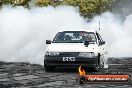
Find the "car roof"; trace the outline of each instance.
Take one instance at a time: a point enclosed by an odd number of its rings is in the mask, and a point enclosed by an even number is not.
[[[96,32],[96,30],[87,30],[83,29],[80,29],[76,30],[62,30],[59,32],[70,31],[81,31],[92,32]]]

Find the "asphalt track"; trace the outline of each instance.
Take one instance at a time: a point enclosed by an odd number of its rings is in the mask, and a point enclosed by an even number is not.
[[[0,88],[132,88],[132,82],[123,84],[121,83],[116,84],[106,83],[99,83],[87,84],[81,85],[76,82],[76,78],[78,74],[78,73],[77,69],[73,68],[58,68],[53,72],[46,72],[43,67],[43,66],[35,64],[26,63],[22,62],[0,62]],[[97,73],[116,73],[116,72],[120,73],[124,73],[132,75],[132,58],[109,58],[109,69],[103,69],[105,70],[98,72],[94,72]],[[89,71],[86,73],[90,73],[93,71]]]

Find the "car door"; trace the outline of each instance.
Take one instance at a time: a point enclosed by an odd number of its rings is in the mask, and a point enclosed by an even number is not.
[[[105,41],[103,41],[103,40],[99,33],[96,33],[98,41],[99,52],[97,53],[100,53],[101,57],[101,59],[100,57],[101,62],[105,62],[105,61],[107,57],[106,53],[107,55],[106,51],[105,47],[106,49],[105,45]]]

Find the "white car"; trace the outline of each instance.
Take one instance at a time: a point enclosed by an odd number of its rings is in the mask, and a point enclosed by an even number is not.
[[[57,67],[65,67],[65,66],[79,67],[80,65],[88,67],[93,67],[97,69],[104,68],[104,65],[107,58],[106,58],[105,41],[103,41],[100,35],[97,31],[93,30],[82,30],[80,31],[61,31],[57,33],[52,42],[51,40],[46,40],[46,44],[49,44],[48,48],[47,46],[46,52],[44,58],[44,66],[46,71],[53,70]]]

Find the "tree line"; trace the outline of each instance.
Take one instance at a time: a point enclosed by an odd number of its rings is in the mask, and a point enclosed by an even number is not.
[[[34,3],[34,6],[38,6],[41,7],[46,6],[44,7],[51,6],[55,6],[53,7],[64,5],[68,5],[78,7],[81,15],[85,17],[91,18],[96,15],[100,14],[106,11],[111,11],[116,12],[116,10],[120,11],[121,13],[122,11],[126,14],[131,12],[129,12],[131,9],[127,7],[130,2],[132,2],[131,0],[0,0],[0,6],[6,5],[10,5],[14,7],[17,6],[24,6],[26,8],[30,8],[30,7],[29,3],[32,2]]]

